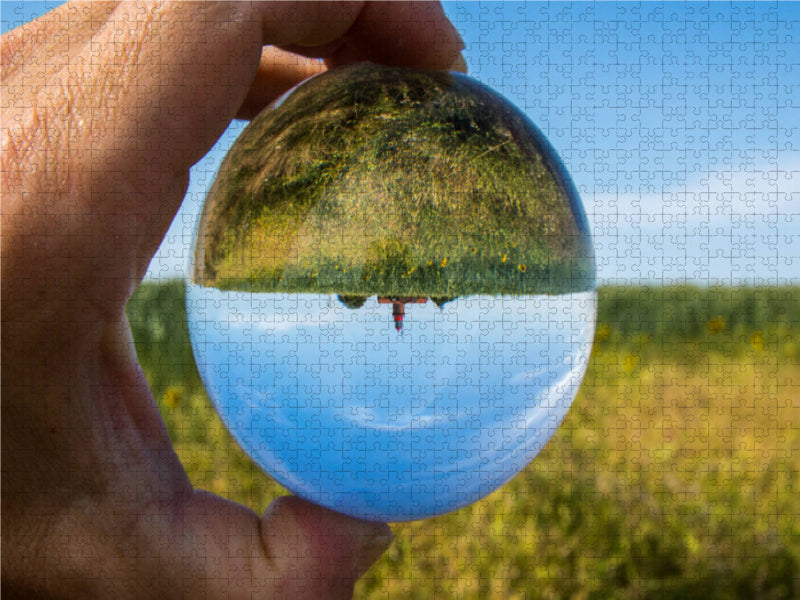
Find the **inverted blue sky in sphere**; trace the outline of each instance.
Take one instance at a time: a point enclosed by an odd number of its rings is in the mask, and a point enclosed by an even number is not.
[[[233,292],[195,285],[187,285],[187,324],[200,374],[211,399],[232,435],[254,461],[290,491],[321,505],[360,518],[383,521],[414,520],[448,512],[478,500],[510,480],[529,463],[558,428],[578,390],[589,359],[596,311],[596,293],[592,292],[545,296],[501,297],[476,295],[453,299],[439,306],[423,298],[408,305],[402,330],[396,330],[390,306],[372,298],[353,310],[332,295]],[[298,435],[298,430],[319,432],[312,435]]]
[[[781,2],[704,3],[445,2],[445,10],[465,40],[470,75],[496,89],[521,108],[548,137],[572,175],[583,200],[594,237],[600,283],[658,284],[662,283],[779,284],[800,283],[800,95],[800,4]],[[181,278],[186,272],[196,220],[206,192],[225,152],[245,124],[235,121],[208,155],[194,167],[186,199],[148,271],[148,279]],[[34,18],[59,2],[1,2],[3,32]]]

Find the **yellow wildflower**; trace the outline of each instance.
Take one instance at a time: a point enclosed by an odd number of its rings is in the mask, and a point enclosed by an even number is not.
[[[180,403],[182,399],[182,394],[180,388],[173,386],[169,386],[163,395],[162,400],[163,405],[169,408],[176,408]]]
[[[759,330],[753,332],[751,339],[751,345],[754,350],[758,352],[762,351],[764,347],[763,333]]]
[[[718,334],[724,330],[725,324],[725,319],[721,316],[717,316],[707,322],[707,330],[709,334],[714,335]]]

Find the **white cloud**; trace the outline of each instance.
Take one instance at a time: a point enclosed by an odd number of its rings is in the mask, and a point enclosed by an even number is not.
[[[690,176],[685,185],[671,185],[656,194],[584,194],[584,202],[594,236],[600,281],[630,282],[678,282],[746,284],[781,284],[800,281],[800,155],[777,169],[772,165],[764,165],[748,170],[720,169]]]

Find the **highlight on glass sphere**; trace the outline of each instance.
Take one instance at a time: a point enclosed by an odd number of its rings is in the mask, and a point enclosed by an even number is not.
[[[229,430],[251,459],[291,492],[329,508],[364,519],[387,521],[414,520],[448,512],[479,500],[511,479],[535,457],[561,423],[579,387],[589,357],[596,311],[594,257],[587,221],[574,185],[547,140],[519,110],[495,92],[462,74],[393,68],[365,63],[334,69],[305,81],[251,122],[227,154],[202,210],[187,293],[187,309],[192,345],[206,389]]]

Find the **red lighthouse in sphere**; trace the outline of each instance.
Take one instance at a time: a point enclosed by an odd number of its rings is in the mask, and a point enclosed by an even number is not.
[[[406,304],[424,304],[427,302],[427,298],[422,297],[418,298],[412,297],[407,297],[403,298],[397,297],[379,297],[377,301],[381,304],[392,304],[392,313],[396,331],[400,332],[402,330]]]

